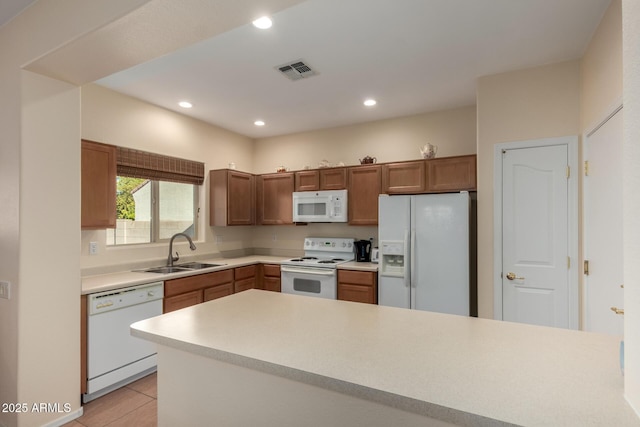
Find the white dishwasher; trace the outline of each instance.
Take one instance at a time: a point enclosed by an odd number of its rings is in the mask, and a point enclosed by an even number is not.
[[[155,282],[131,287],[88,295],[87,362],[87,393],[83,395],[83,403],[92,400],[152,372],[156,369],[156,348],[153,343],[131,336],[129,327],[132,323],[162,314],[163,282]]]

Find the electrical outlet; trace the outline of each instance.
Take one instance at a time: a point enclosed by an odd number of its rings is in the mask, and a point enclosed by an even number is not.
[[[218,243],[222,242],[223,238],[223,236],[221,235],[216,235],[215,238],[215,242]]]
[[[97,242],[95,242],[93,241],[89,243],[89,255],[96,255],[98,251]]]
[[[10,299],[10,282],[0,281],[0,298],[6,299]]]
[[[272,241],[274,241],[274,242],[278,240],[277,238],[277,234],[273,234],[272,237]]]

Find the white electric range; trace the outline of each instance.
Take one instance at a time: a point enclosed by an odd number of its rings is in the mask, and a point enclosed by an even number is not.
[[[309,237],[304,239],[304,256],[290,259],[281,263],[281,292],[285,293],[332,299],[337,299],[337,265],[354,260],[354,238],[321,238]]]

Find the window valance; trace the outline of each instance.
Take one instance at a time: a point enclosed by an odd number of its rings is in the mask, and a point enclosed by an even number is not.
[[[204,182],[204,163],[157,154],[124,147],[117,147],[117,174],[120,176],[166,181],[200,185]]]

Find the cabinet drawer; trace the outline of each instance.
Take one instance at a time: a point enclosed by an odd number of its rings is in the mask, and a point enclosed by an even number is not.
[[[373,287],[369,286],[346,284],[340,284],[338,287],[338,300],[375,304],[376,303],[375,296],[375,291]]]
[[[236,293],[255,288],[255,280],[252,276],[252,278],[245,279],[237,281],[234,282],[234,292]]]
[[[171,296],[202,289],[208,287],[226,283],[231,283],[233,280],[233,270],[230,269],[221,271],[175,279],[165,281],[164,296]]]
[[[281,274],[279,265],[268,264],[264,264],[263,267],[264,276],[279,277],[280,277]]]
[[[263,282],[263,286],[264,290],[276,292],[281,292],[281,280],[278,276],[278,278],[274,277],[264,277]]]
[[[249,278],[253,278],[256,274],[256,265],[252,265],[248,266],[235,268],[235,271],[234,276],[236,281]]]
[[[163,301],[163,313],[166,313],[201,303],[203,302],[202,290],[197,290],[170,297],[165,297]]]
[[[209,288],[204,289],[204,301],[208,301],[230,295],[233,293],[233,286],[231,283],[216,286]]]
[[[338,283],[344,283],[355,284],[369,286],[375,286],[376,273],[367,271],[342,270],[338,270]]]

